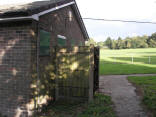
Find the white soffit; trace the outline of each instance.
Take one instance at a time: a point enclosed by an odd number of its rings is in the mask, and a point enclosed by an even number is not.
[[[63,8],[67,6],[69,6],[76,3],[73,1],[73,2],[68,3],[63,5],[58,6],[44,11],[37,14],[31,15],[33,16],[20,17],[6,18],[0,18],[0,21],[15,20],[22,19],[33,19],[38,21],[40,16],[44,15],[53,11],[55,11],[59,9]]]

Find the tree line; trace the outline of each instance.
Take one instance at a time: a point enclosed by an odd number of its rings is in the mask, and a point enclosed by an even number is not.
[[[92,39],[89,40],[86,45],[94,44],[96,46],[102,47],[100,48],[106,47],[110,49],[129,49],[133,48],[131,49],[140,48],[155,48],[156,46],[156,33],[154,33],[150,36],[145,36],[147,35],[142,36],[128,37],[127,37],[123,39],[120,36],[117,40],[113,39],[110,37],[107,38],[106,41],[102,42],[96,42]]]

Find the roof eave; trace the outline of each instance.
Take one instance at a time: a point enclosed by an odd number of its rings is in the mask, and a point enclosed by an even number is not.
[[[28,20],[34,20],[38,21],[38,17],[33,15],[33,16],[20,17],[6,18],[0,18],[0,22],[4,22],[15,21]]]
[[[32,19],[38,21],[39,21],[39,17],[46,14],[51,12],[54,11],[58,10],[59,9],[63,8],[67,6],[69,6],[73,4],[75,4],[74,0],[73,2],[68,3],[55,7],[44,11],[36,14],[34,14],[30,16],[18,17],[4,18],[0,18],[0,23],[2,21],[6,21],[19,20],[28,19]]]
[[[75,14],[78,18],[77,19],[80,26],[83,34],[86,41],[89,40],[89,35],[86,28],[82,18],[80,12],[76,3],[75,1],[75,4],[72,5],[73,10],[74,8]]]
[[[39,17],[46,14],[51,12],[54,11],[58,10],[59,9],[63,8],[67,6],[70,6],[71,5],[74,10],[75,13],[79,24],[81,28],[82,32],[86,41],[87,40],[89,39],[89,35],[88,34],[85,26],[80,13],[77,5],[75,1],[75,0],[73,1],[62,5],[46,10],[36,14],[34,14],[30,16],[17,17],[5,18],[0,18],[0,22],[5,22],[14,21],[29,20],[34,20],[39,21]]]

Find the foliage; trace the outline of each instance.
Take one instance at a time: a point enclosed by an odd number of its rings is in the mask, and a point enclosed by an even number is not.
[[[138,86],[140,86],[143,91],[143,101],[142,99],[143,105],[144,103],[147,107],[147,108],[153,112],[153,117],[156,117],[156,76],[147,76],[145,77],[128,77],[128,80],[132,82],[133,83],[134,83]]]
[[[110,49],[123,49],[138,48],[146,48],[150,47],[148,43],[147,44],[149,37],[145,35],[141,37],[140,36],[132,37],[127,37],[124,39],[122,40],[119,36],[118,40],[115,40],[111,39],[112,41],[115,45],[115,46],[116,47],[112,48],[108,46]],[[154,46],[152,47],[156,47],[156,46]]]
[[[82,112],[80,115],[79,113],[77,117],[115,117],[115,114],[114,113],[111,104],[112,106],[111,98],[108,96],[106,96],[102,94],[97,94],[93,102],[92,102],[88,104],[86,109],[83,111]]]
[[[104,48],[108,47],[110,49],[128,49],[143,48],[156,48],[156,33],[154,33],[150,36],[145,35],[141,36],[127,37],[123,39],[120,37],[116,40],[115,40],[110,37],[107,38],[106,41],[97,42],[93,39],[92,38],[90,39],[89,40],[86,44],[86,46],[90,46],[88,45],[93,44],[95,46],[99,46],[100,48]]]
[[[156,73],[156,48],[149,48],[145,49],[131,49],[113,50],[107,50],[101,49],[100,54],[100,75],[111,74],[137,74],[141,73],[145,74],[152,73]],[[151,58],[151,62],[149,65],[149,55]],[[132,55],[133,57],[133,64],[132,61]]]
[[[103,42],[97,42],[97,46],[101,48],[104,48],[105,46]]]
[[[152,40],[154,39],[149,39],[148,41],[149,47],[153,47],[152,48],[156,47],[156,41]]]
[[[156,33],[154,33],[150,36],[146,36],[146,35],[141,36],[127,37],[123,39],[120,37],[116,40],[115,40],[110,37],[109,37],[105,40],[107,41],[101,42],[96,43],[95,41],[93,42],[97,44],[94,45],[100,46],[102,49],[105,45],[106,46],[110,49],[128,49],[143,48],[155,48],[156,46]],[[91,41],[92,43],[92,40]]]
[[[88,40],[85,45],[88,46],[92,45],[96,46],[97,44],[95,40],[94,42],[94,38],[93,40],[92,38]]]
[[[90,103],[82,101],[83,102],[77,101],[71,101],[67,100],[55,102],[50,105],[43,110],[42,112],[37,115],[37,117],[115,117],[115,114],[112,108],[112,102],[110,97],[102,94],[96,94],[95,97],[94,101],[90,102]]]
[[[122,49],[124,46],[123,42],[121,37],[119,37],[117,41],[116,48],[118,49]]]
[[[39,100],[36,105],[37,108],[42,108],[43,103],[44,104],[48,104],[50,100],[52,100],[56,99],[56,91],[60,92],[59,93],[59,97],[68,97],[87,98],[88,96],[88,89],[89,67],[89,62],[90,48],[88,47],[78,47],[80,48],[74,47],[69,49],[62,47],[56,47],[51,49],[51,56],[45,57],[40,57],[40,63],[42,63],[43,64],[39,64],[39,74],[40,78],[38,80],[37,76],[35,63],[33,66],[33,72],[32,77],[33,81],[31,86],[33,91],[34,91],[32,95],[33,95],[36,100]],[[58,90],[56,90],[56,87],[58,87]]]
[[[105,42],[105,45],[109,48],[111,48],[112,44],[112,41],[110,37],[108,37]]]

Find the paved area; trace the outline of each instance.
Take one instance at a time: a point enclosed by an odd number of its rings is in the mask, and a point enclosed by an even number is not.
[[[100,92],[107,94],[111,96],[115,106],[115,110],[117,114],[118,117],[149,117],[140,105],[141,101],[139,96],[137,95],[135,91],[136,89],[132,84],[128,82],[127,77],[130,76],[156,76],[156,74],[136,74],[134,75],[112,75],[100,76]]]

